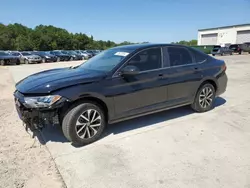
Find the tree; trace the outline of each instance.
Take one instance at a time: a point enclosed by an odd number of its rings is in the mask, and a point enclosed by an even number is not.
[[[94,40],[94,37],[91,35],[90,37],[83,33],[71,33],[64,29],[52,26],[53,25],[39,25],[32,29],[18,23],[6,25],[0,23],[0,50],[18,50],[22,51],[29,50],[39,50],[43,51],[52,50],[66,50],[83,49],[81,50],[90,49],[107,49],[115,46],[133,44],[133,43],[126,41],[118,44],[112,41]]]

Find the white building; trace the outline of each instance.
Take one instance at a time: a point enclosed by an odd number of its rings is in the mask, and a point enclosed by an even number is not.
[[[250,42],[250,24],[243,24],[239,25],[235,25],[214,28],[202,29],[198,30],[198,45],[219,45],[224,46],[230,44],[241,44],[245,42]]]

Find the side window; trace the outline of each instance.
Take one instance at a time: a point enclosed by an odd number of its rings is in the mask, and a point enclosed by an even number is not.
[[[132,58],[128,63],[127,65],[132,65],[138,67],[140,71],[144,71],[157,69],[162,67],[161,54],[161,48],[154,48],[150,49],[144,50],[140,52],[133,57]]]
[[[187,49],[179,47],[169,47],[168,50],[169,58],[170,62],[170,66],[177,66],[189,64],[193,63],[192,57]]]
[[[206,54],[196,49],[190,49],[190,50],[192,53],[195,59],[196,64],[197,63],[201,63],[207,60],[209,56]]]

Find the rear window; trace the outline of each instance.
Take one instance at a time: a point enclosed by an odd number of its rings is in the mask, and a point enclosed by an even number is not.
[[[229,47],[230,49],[234,49],[238,48],[238,45],[230,45]]]
[[[190,50],[192,53],[195,59],[196,64],[197,63],[201,63],[205,62],[208,58],[209,56],[201,51],[194,48],[191,48]]]
[[[214,46],[213,49],[220,49],[222,47],[220,46]]]

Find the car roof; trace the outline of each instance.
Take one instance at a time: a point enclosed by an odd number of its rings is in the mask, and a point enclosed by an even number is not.
[[[126,45],[114,47],[113,49],[123,49],[134,50],[153,47],[167,46],[171,46],[182,47],[185,45],[172,44],[156,43],[141,43],[143,44],[138,44]]]

